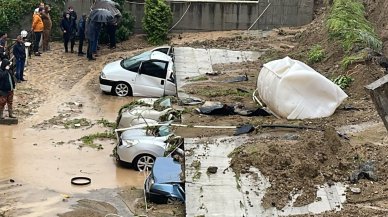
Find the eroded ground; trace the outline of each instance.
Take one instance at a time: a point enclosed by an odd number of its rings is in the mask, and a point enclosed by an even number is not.
[[[0,216],[52,216],[58,212],[63,216],[97,217],[112,213],[127,216],[131,213],[142,215],[146,212],[141,189],[145,175],[126,168],[117,167],[110,155],[115,140],[95,141],[96,146],[88,147],[79,138],[96,133],[110,132],[111,128],[103,125],[104,121],[114,122],[119,107],[135,99],[118,97],[101,94],[98,85],[98,76],[104,64],[150,47],[141,36],[134,36],[129,41],[119,45],[114,52],[103,47],[97,62],[90,62],[73,54],[64,54],[60,43],[53,43],[53,50],[31,60],[26,73],[28,81],[19,85],[16,92],[16,110],[21,122],[18,126],[1,126],[0,137],[0,177],[1,181]],[[290,191],[297,188],[303,192],[297,201],[300,206],[315,200],[316,185],[331,182],[340,181],[362,189],[360,194],[349,193],[343,212],[322,214],[326,216],[387,216],[387,179],[388,153],[386,132],[367,93],[363,90],[363,86],[382,76],[384,71],[373,63],[354,65],[349,72],[356,79],[346,91],[349,97],[332,117],[318,120],[292,121],[282,120],[271,117],[215,116],[200,115],[194,111],[195,107],[186,107],[183,122],[189,125],[217,125],[234,126],[245,123],[256,125],[273,124],[313,127],[317,130],[266,128],[257,128],[250,141],[234,151],[231,167],[237,172],[246,173],[249,166],[256,166],[269,179],[272,185],[264,198],[264,205],[281,208],[288,200]],[[304,61],[306,52],[311,45],[320,40],[328,48],[330,58],[312,66],[326,76],[332,78],[344,73],[338,66],[339,58],[342,54],[338,46],[328,40],[321,23],[317,21],[306,27],[277,30],[266,36],[259,32],[243,32],[237,31],[205,33],[187,33],[173,35],[171,41],[175,46],[190,46],[204,48],[222,48],[240,50],[267,51],[266,55],[256,61],[239,64],[219,64],[212,68],[220,74],[206,77],[188,83],[183,90],[204,100],[219,101],[230,105],[238,103],[250,108],[257,108],[256,104],[252,102],[251,95],[255,88],[257,75],[262,64],[270,60],[288,55]],[[362,179],[355,185],[348,183],[348,177],[360,164],[369,160],[374,162],[377,181]],[[233,136],[234,130],[216,129],[177,128],[177,134],[187,137],[204,137],[216,135]],[[184,208],[151,205],[147,216],[184,216]],[[75,188],[69,184],[70,177],[84,175],[92,178],[92,185],[82,188]],[[247,74],[248,81],[233,83],[224,83],[226,79]],[[336,131],[345,132],[350,140],[339,137]],[[266,139],[255,140],[254,135],[267,135]]]

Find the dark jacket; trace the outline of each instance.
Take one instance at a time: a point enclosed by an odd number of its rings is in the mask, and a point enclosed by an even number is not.
[[[88,20],[90,21],[87,22],[86,29],[86,35],[87,39],[91,41],[95,41],[97,36],[98,29],[102,28],[101,27],[101,24],[93,21]]]
[[[6,66],[10,64],[9,60],[5,59],[4,59],[1,64],[0,69],[0,95],[4,95],[8,94],[9,91],[13,90],[11,87],[15,88],[15,81],[14,77],[11,73],[10,70],[5,69]],[[10,78],[11,80],[12,83],[10,83]]]
[[[24,43],[20,43],[18,42],[14,45],[13,50],[13,54],[17,60],[24,60],[26,58],[25,47]]]
[[[85,37],[86,23],[86,19],[85,21],[83,17],[81,17],[78,24],[78,32],[79,36],[84,38]]]
[[[76,30],[76,25],[75,27],[74,23],[71,18],[67,19],[65,16],[61,21],[61,23],[60,27],[62,31],[66,30],[66,34],[69,34],[74,35]]]

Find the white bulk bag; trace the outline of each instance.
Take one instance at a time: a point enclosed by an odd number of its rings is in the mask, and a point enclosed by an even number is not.
[[[325,77],[307,65],[299,61],[286,57],[285,58],[269,62],[264,65],[258,77],[256,90],[254,96],[258,93],[260,98],[275,115],[289,119],[311,119],[331,116],[342,102],[348,96],[341,88]]]

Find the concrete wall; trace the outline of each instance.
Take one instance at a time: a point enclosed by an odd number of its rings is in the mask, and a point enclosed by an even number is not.
[[[182,20],[174,27],[173,31],[177,32],[198,31],[238,30],[247,30],[263,12],[270,3],[268,8],[252,29],[271,29],[275,27],[290,26],[298,26],[307,24],[312,21],[313,15],[314,0],[269,0],[247,1],[231,1],[225,0],[221,1],[203,0],[179,1],[181,0],[168,0],[173,13],[173,24],[177,23],[180,18]],[[131,12],[136,19],[135,32],[141,32],[141,21],[144,15],[144,2],[141,0],[134,0],[130,2],[128,1],[125,9]],[[87,12],[93,0],[68,0],[68,5],[72,4],[78,13]],[[183,16],[183,15],[187,9],[187,13]]]

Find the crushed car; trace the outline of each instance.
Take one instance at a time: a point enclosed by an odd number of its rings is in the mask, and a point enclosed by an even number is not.
[[[113,152],[117,162],[130,164],[135,170],[142,171],[151,170],[154,164],[156,158],[168,155],[172,152],[177,152],[181,153],[183,152],[180,147],[183,147],[183,138],[170,134],[165,136],[161,136],[158,131],[165,126],[158,127],[150,127],[147,129],[131,129],[123,131],[120,136],[117,144]]]
[[[185,203],[185,184],[182,180],[182,167],[181,163],[173,158],[169,157],[157,157],[155,162],[150,174],[147,178],[144,185],[145,193],[147,199],[155,203],[164,204],[180,204]]]

